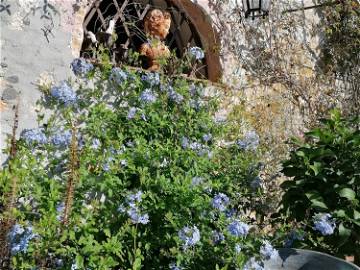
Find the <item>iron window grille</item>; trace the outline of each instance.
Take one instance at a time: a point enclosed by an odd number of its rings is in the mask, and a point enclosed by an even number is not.
[[[177,57],[181,58],[185,52],[186,48],[196,46],[205,49],[206,53],[206,57],[198,71],[196,76],[206,78],[215,81],[219,79],[221,71],[218,53],[216,50],[218,42],[217,35],[210,25],[203,25],[209,22],[200,16],[205,14],[199,6],[193,3],[189,0],[130,0],[95,0],[85,18],[83,25],[85,32],[90,31],[96,34],[106,30],[111,19],[115,21],[115,31],[117,38],[115,42],[110,48],[112,61],[117,62],[123,61],[127,56],[129,50],[138,51],[141,45],[146,41],[146,37],[143,31],[143,20],[149,10],[156,8],[168,11],[171,15],[172,21],[170,31],[165,41],[170,50],[176,52]],[[91,52],[87,50],[83,43],[81,55],[86,58],[92,57]],[[201,34],[198,28],[203,29]],[[210,31],[205,29],[212,29]]]

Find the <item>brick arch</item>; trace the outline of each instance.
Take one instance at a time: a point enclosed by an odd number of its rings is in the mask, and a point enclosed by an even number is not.
[[[179,56],[181,56],[183,48],[188,44],[201,47],[206,51],[206,56],[204,61],[205,67],[203,73],[210,81],[218,81],[222,74],[220,62],[219,51],[220,44],[217,32],[213,29],[210,17],[208,16],[203,8],[189,0],[97,0],[93,0],[87,9],[86,14],[83,18],[83,28],[90,31],[94,30],[86,28],[102,28],[106,25],[107,17],[115,17],[121,26],[123,19],[120,13],[124,11],[124,7],[128,4],[138,4],[142,7],[135,11],[140,20],[145,16],[147,10],[154,7],[173,11],[172,14],[173,22],[167,42],[171,49],[176,49]],[[122,29],[122,33],[126,33],[129,39],[123,38],[121,46],[126,47],[131,45],[132,39],[130,31],[126,27]],[[107,4],[112,7],[105,6]]]

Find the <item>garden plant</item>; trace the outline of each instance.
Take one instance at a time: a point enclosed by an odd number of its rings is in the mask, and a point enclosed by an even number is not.
[[[113,67],[105,60],[96,67],[82,59],[75,59],[71,65],[77,79],[42,86],[43,97],[38,103],[43,109],[39,114],[39,128],[23,130],[19,140],[12,140],[9,159],[0,173],[2,264],[12,269],[234,269],[263,269],[263,261],[276,255],[269,236],[262,233],[248,214],[252,198],[260,192],[257,184],[259,136],[251,130],[231,143],[226,142],[230,137],[228,124],[213,117],[219,104],[216,96],[207,95],[203,85],[182,76],[171,77],[124,67]]]
[[[343,118],[338,110],[333,110],[329,119],[323,119],[320,126],[306,133],[303,140],[294,140],[295,149],[290,154],[290,158],[283,163],[283,173],[287,176],[292,178],[282,184],[284,195],[282,201],[283,213],[289,217],[290,224],[297,223],[300,229],[289,237],[288,244],[296,240],[296,245],[313,249],[336,255],[343,258],[347,255],[355,255],[355,263],[360,263],[360,132],[359,128],[360,124],[359,117],[350,118]]]

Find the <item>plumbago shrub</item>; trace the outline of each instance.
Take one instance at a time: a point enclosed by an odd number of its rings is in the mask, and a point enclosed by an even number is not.
[[[172,79],[158,74],[101,65],[98,69],[78,58],[71,66],[78,77],[75,81],[65,81],[49,88],[43,87],[44,96],[41,102],[44,108],[52,108],[50,116],[40,115],[40,128],[23,131],[17,145],[17,154],[1,172],[2,205],[13,195],[14,206],[0,217],[10,225],[6,237],[12,269],[258,269],[262,269],[263,261],[277,255],[269,239],[260,233],[261,229],[253,225],[254,221],[247,216],[250,206],[242,202],[257,196],[258,186],[253,184],[258,173],[257,148],[260,140],[256,133],[250,132],[234,144],[221,143],[228,135],[227,123],[214,120],[218,102],[216,97],[205,96],[203,85],[186,81],[181,77]]]
[[[316,128],[305,134],[304,140],[295,140],[295,149],[290,153],[290,157],[283,165],[283,173],[292,179],[283,183],[282,187],[285,193],[282,199],[283,209],[292,221],[298,222],[302,231],[306,230],[306,234],[292,232],[287,241],[289,247],[296,239],[298,244],[340,256],[349,255],[355,255],[358,264],[360,260],[360,155],[360,118],[344,119],[338,111],[333,111],[329,119],[323,119],[320,127]]]

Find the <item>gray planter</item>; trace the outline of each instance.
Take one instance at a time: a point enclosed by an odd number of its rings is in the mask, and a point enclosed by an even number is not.
[[[277,258],[269,260],[265,263],[265,270],[360,270],[360,268],[352,264],[338,258],[322,253],[308,250],[294,249],[279,249],[279,255]]]

